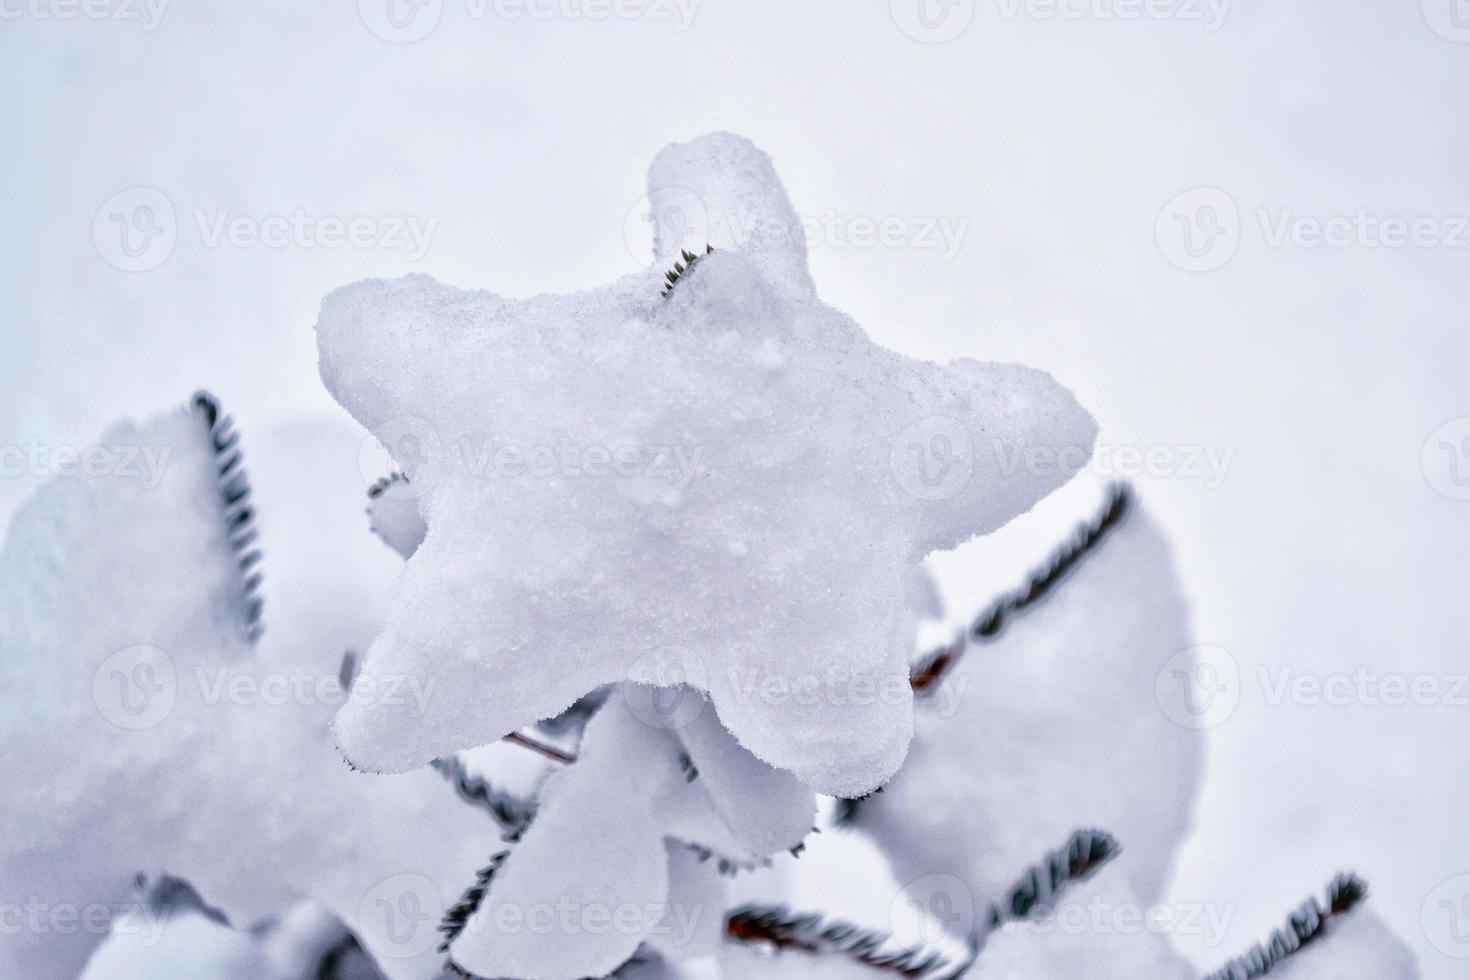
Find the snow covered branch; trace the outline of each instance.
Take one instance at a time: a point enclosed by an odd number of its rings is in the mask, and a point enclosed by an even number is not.
[[[1356,908],[1367,897],[1367,884],[1354,873],[1339,873],[1328,886],[1326,908],[1313,896],[1289,915],[1285,926],[1272,932],[1265,943],[1256,945],[1209,976],[1204,980],[1254,980],[1269,973],[1284,960],[1326,933],[1332,921]]]
[[[230,546],[236,554],[240,577],[240,603],[242,628],[246,641],[254,643],[263,631],[263,599],[257,594],[263,577],[257,567],[263,555],[255,545],[258,533],[254,525],[255,512],[250,500],[251,488],[242,462],[243,451],[231,417],[224,414],[217,399],[207,391],[199,390],[192,396],[191,407],[205,422],[216,455],[218,484],[225,531]]]
[[[1021,587],[994,600],[973,622],[969,629],[948,645],[933,651],[918,662],[911,671],[911,685],[916,694],[928,691],[942,679],[964,652],[970,639],[983,641],[998,637],[1011,618],[1043,600],[1086,558],[1103,545],[1112,530],[1121,524],[1133,506],[1134,496],[1131,485],[1116,480],[1109,487],[1106,501],[1093,518],[1078,525],[1071,537],[1056,548],[1045,562],[1031,572]]]

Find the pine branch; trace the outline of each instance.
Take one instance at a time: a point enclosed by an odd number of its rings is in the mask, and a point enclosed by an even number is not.
[[[840,955],[876,970],[924,980],[953,980],[968,970],[979,950],[978,942],[973,936],[967,943],[965,956],[957,960],[949,954],[927,947],[892,947],[892,936],[839,921],[828,923],[817,913],[794,913],[784,906],[750,906],[735,909],[727,918],[726,935],[732,941],[769,946],[777,952],[796,951],[812,955]]]
[[[504,840],[515,841],[521,837],[537,813],[537,802],[495,788],[482,778],[470,775],[459,756],[452,755],[434,760],[431,766],[453,786],[459,798],[488,812],[505,829]]]
[[[574,733],[578,739],[590,719],[604,703],[610,689],[604,686],[580,698],[570,707],[559,715],[537,722],[536,727],[545,734],[555,737],[561,737]]]
[[[1116,480],[1110,485],[1104,505],[1090,520],[1078,524],[1069,539],[1056,547],[1045,562],[1030,572],[1023,586],[994,600],[980,613],[967,630],[961,632],[951,643],[930,652],[913,665],[910,676],[911,688],[919,696],[932,692],[965,653],[971,641],[984,642],[997,638],[1012,617],[1039,603],[1054,591],[1072,571],[1106,542],[1111,531],[1120,525],[1131,511],[1135,500],[1131,485]],[[839,826],[853,823],[865,797],[840,799],[833,820]]]
[[[1121,846],[1110,833],[1094,829],[1076,830],[1064,846],[1048,855],[1043,862],[1032,866],[1012,887],[1003,901],[993,905],[990,914],[990,925],[993,930],[1009,921],[1018,921],[1027,917],[1038,908],[1049,907],[1066,885],[1085,880],[1121,851]]]
[[[1077,830],[1066,844],[1029,869],[1011,888],[1004,899],[991,906],[982,928],[974,929],[966,941],[966,955],[958,960],[930,947],[892,948],[892,936],[839,921],[828,923],[817,913],[794,913],[784,906],[744,906],[729,914],[725,932],[732,941],[767,945],[778,952],[792,950],[812,955],[842,955],[874,969],[926,980],[954,980],[965,973],[980,954],[986,935],[1010,921],[1018,921],[1051,904],[1065,886],[1085,880],[1122,850],[1111,834],[1097,830]]]
[[[639,969],[650,966],[659,960],[658,954],[641,945],[630,958],[610,973],[605,980],[620,980],[627,977],[634,976]]]
[[[476,881],[455,904],[447,910],[437,930],[444,936],[437,951],[447,952],[451,944],[463,931],[469,920],[480,907],[496,875],[511,852],[507,849],[492,856],[486,867],[477,872]],[[472,977],[451,961],[445,967],[461,977]]]
[[[876,795],[884,792],[884,788],[880,786],[871,792],[860,797],[850,798],[836,798],[832,821],[834,826],[848,826],[854,822],[862,804]]]
[[[665,274],[666,281],[663,289],[660,294],[662,298],[666,299],[670,296],[678,282],[691,271],[702,256],[685,250],[681,250],[682,262],[676,260],[674,267]],[[714,249],[707,243],[705,255],[711,253]]]
[[[519,732],[512,732],[503,737],[505,741],[530,749],[553,761],[563,764],[571,764],[576,762],[576,756],[565,752],[551,745],[529,737]]]
[[[196,913],[215,924],[227,927],[232,925],[223,911],[208,904],[191,884],[184,879],[166,874],[161,874],[152,879],[140,872],[135,875],[132,885],[137,903],[144,908],[156,918],[166,918],[179,911]]]
[[[367,492],[370,500],[375,500],[384,494],[396,483],[409,483],[408,477],[401,471],[394,471],[379,479],[369,487]]]
[[[788,849],[788,853],[795,859],[799,859],[806,850],[807,846],[805,839],[794,846]],[[813,826],[808,834],[821,834],[821,830],[818,826]]]
[[[313,980],[386,980],[373,959],[364,949],[355,933],[348,932],[323,953],[312,976]]]
[[[1339,873],[1327,888],[1327,906],[1325,910],[1315,897],[1309,898],[1290,915],[1285,926],[1272,932],[1265,944],[1258,944],[1210,975],[1204,980],[1253,980],[1271,972],[1280,962],[1321,937],[1328,930],[1331,920],[1349,912],[1367,897],[1367,883],[1353,873]]]
[[[216,478],[227,538],[232,549],[236,553],[240,587],[241,630],[246,641],[253,644],[263,632],[263,599],[257,594],[263,576],[257,567],[263,555],[255,545],[258,533],[254,526],[255,512],[250,500],[251,488],[242,463],[243,455],[238,434],[230,416],[223,414],[218,400],[207,391],[199,390],[192,397],[190,407],[204,422],[216,456],[217,468]]]
[[[358,656],[354,650],[349,649],[344,652],[343,658],[339,665],[338,681],[343,691],[346,692],[351,690],[360,668]]]
[[[1030,572],[1023,586],[994,600],[954,642],[927,655],[911,670],[911,686],[919,694],[933,688],[956,663],[966,649],[968,640],[987,641],[997,637],[1012,618],[1042,601],[1086,558],[1104,544],[1111,531],[1121,524],[1132,509],[1134,496],[1131,486],[1123,482],[1112,482],[1103,506],[1091,520],[1079,524],[1069,539],[1055,549],[1045,562]]]
[[[717,869],[720,874],[729,877],[734,877],[743,871],[748,872],[770,867],[772,863],[770,858],[762,858],[749,862],[739,862],[723,856],[717,856],[715,851],[703,845],[686,841],[677,841],[694,853],[701,863],[706,863],[717,858]]]

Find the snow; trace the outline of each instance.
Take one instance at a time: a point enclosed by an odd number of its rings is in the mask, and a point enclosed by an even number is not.
[[[713,708],[693,691],[673,692],[703,705],[694,718],[678,730],[651,723],[646,701],[618,686],[587,725],[575,763],[551,774],[542,785],[538,815],[497,871],[485,899],[449,950],[455,963],[481,976],[583,977],[613,970],[644,944],[672,960],[692,960],[717,951],[728,900],[722,865],[753,866],[802,842],[814,824],[815,797],[789,774],[768,768],[748,753],[716,722]]]
[[[731,944],[721,957],[722,976],[727,980],[755,980],[759,978],[773,980],[871,980],[875,974],[873,969],[836,956],[815,957],[796,952],[776,951],[747,944]]]
[[[569,980],[608,973],[628,959],[657,928],[673,949],[696,933],[678,930],[708,915],[720,916],[724,909],[697,904],[686,907],[671,901],[669,862],[657,814],[658,798],[683,782],[676,744],[661,730],[644,724],[620,697],[612,697],[588,724],[576,763],[546,779],[536,819],[500,867],[483,901],[449,949],[453,962],[480,976],[536,977],[545,980]],[[686,886],[679,897],[707,894],[701,887]],[[715,868],[705,864],[702,873],[716,876]]]
[[[347,769],[329,738],[329,721],[344,698],[334,682],[343,647],[323,638],[375,624],[351,623],[351,608],[326,599],[322,621],[309,620],[309,587],[275,616],[267,607],[267,635],[254,650],[243,639],[237,556],[225,534],[213,450],[199,414],[175,409],[144,424],[119,423],[99,443],[167,455],[157,484],[120,472],[64,475],[45,484],[16,512],[0,556],[0,689],[27,692],[0,712],[0,765],[7,774],[6,805],[0,813],[0,882],[41,911],[21,936],[0,946],[0,975],[46,980],[75,977],[112,918],[130,909],[129,884],[136,872],[166,871],[190,882],[238,922],[264,918],[300,896],[312,897],[353,928],[393,980],[426,980],[441,962],[432,949],[439,912],[473,880],[473,870],[498,838],[487,816],[459,802],[432,770],[376,778]],[[266,565],[307,583],[342,578],[336,564],[353,548],[292,536],[268,541]],[[326,533],[337,505],[329,496],[295,501],[304,513],[324,504],[332,510],[304,522]],[[91,909],[101,928],[60,929],[49,923]],[[180,926],[181,943],[207,927],[193,923]],[[318,548],[334,565],[306,567]],[[373,547],[358,520],[353,533]]]
[[[312,902],[299,902],[282,916],[246,929],[238,929],[197,908],[158,905],[143,900],[136,909],[118,918],[105,942],[96,949],[78,980],[275,980],[382,980],[379,973],[340,921]]]
[[[1004,891],[1038,856],[1080,827],[1099,827],[1117,836],[1124,850],[1116,860],[1140,896],[1150,901],[1161,897],[1175,852],[1188,830],[1200,775],[1201,733],[1175,723],[1183,687],[1155,687],[1160,670],[1194,645],[1188,613],[1166,539],[1144,507],[1136,502],[1130,514],[1040,603],[1015,616],[996,638],[971,644],[936,694],[919,701],[917,733],[906,765],[883,791],[860,804],[855,822],[885,850],[901,883],[940,873],[958,875],[978,898]],[[1039,541],[1034,561],[1043,560],[1052,548],[1051,538]],[[1024,534],[1030,518],[1023,518],[1013,531]]]
[[[714,809],[737,841],[754,854],[775,854],[795,847],[812,831],[817,803],[813,794],[788,773],[766,765],[738,744],[734,737],[721,726],[713,710],[706,710],[676,733],[698,773],[699,785],[705,790]]]
[[[1270,974],[1279,980],[1417,980],[1419,970],[1414,955],[1401,938],[1394,934],[1370,907],[1359,908],[1331,921],[1324,935],[1290,956]]]
[[[428,529],[418,509],[414,488],[397,472],[382,478],[370,488],[368,510],[371,530],[404,559],[410,557],[422,542]]]
[[[421,719],[391,705],[348,704],[334,723],[339,745],[357,767],[400,772],[555,714],[597,686],[629,678],[651,662],[711,694],[720,719],[752,753],[822,792],[850,795],[870,790],[899,768],[912,730],[903,599],[905,574],[927,554],[1000,527],[1084,465],[1095,433],[1091,417],[1050,376],[1019,366],[960,360],[941,367],[875,345],[853,320],[815,299],[790,204],[765,155],[742,138],[717,133],[661,152],[650,175],[655,214],[670,181],[694,196],[714,247],[661,300],[659,268],[590,291],[517,300],[445,286],[422,274],[344,287],[325,299],[317,327],[320,374],[334,397],[383,442],[415,490],[428,533],[410,560],[360,675],[432,676],[438,691]],[[657,248],[672,255],[672,233],[660,226]]]
[[[965,974],[971,980],[1016,980],[1020,978],[1086,977],[1101,980],[1195,980],[1198,974],[1174,948],[1167,931],[1146,923],[1147,903],[1140,902],[1118,862],[1127,856],[1126,848],[1122,855],[1084,881],[1072,883],[1063,890],[1053,904],[1018,922],[1013,922],[990,934],[973,968]]]

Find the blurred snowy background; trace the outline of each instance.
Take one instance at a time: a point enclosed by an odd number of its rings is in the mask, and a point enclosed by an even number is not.
[[[1232,910],[1225,937],[1179,937],[1201,967],[1213,967],[1260,938],[1339,867],[1371,882],[1373,909],[1417,950],[1425,977],[1463,977],[1470,950],[1470,700],[1465,558],[1470,548],[1470,7],[1460,0],[1287,4],[1222,0],[807,0],[800,4],[635,0],[586,8],[568,0],[190,4],[0,0],[0,357],[8,370],[0,410],[2,458],[0,515],[46,476],[56,448],[85,446],[115,417],[153,415],[207,385],[231,408],[247,439],[307,417],[341,427],[340,462],[356,459],[355,435],[318,380],[312,326],[323,294],[344,282],[416,271],[514,296],[591,287],[648,261],[640,198],[647,161],[664,144],[716,128],[747,134],[771,154],[807,227],[818,291],[887,346],[935,360],[967,355],[1044,367],[1070,386],[1103,426],[1098,475],[1131,477],[1174,538],[1201,640],[1227,651],[1226,710],[1212,717],[1203,794],[1168,895]],[[1015,577],[959,557],[935,562],[955,623]],[[1093,506],[1083,493],[1051,510],[1061,528]],[[268,553],[271,504],[261,503]]]

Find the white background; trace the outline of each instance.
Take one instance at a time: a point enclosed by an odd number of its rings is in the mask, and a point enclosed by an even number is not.
[[[805,0],[800,4],[703,0],[683,31],[657,8],[638,18],[473,16],[468,0],[443,0],[420,11],[423,40],[397,45],[372,34],[386,1],[177,3],[149,31],[144,7],[64,21],[65,0],[0,0],[0,276],[0,445],[86,445],[114,417],[151,415],[208,386],[249,431],[302,413],[337,413],[316,379],[312,324],[322,295],[349,280],[414,271],[515,296],[588,287],[637,268],[623,230],[656,149],[714,128],[745,133],[769,151],[802,215],[967,223],[959,250],[814,240],[811,262],[823,299],[850,312],[882,343],[920,356],[1016,360],[1052,370],[1096,415],[1106,445],[1234,450],[1219,486],[1185,472],[1143,477],[1139,486],[1175,535],[1202,640],[1228,649],[1241,674],[1239,709],[1212,733],[1197,832],[1180,859],[1173,897],[1236,908],[1225,944],[1187,952],[1212,966],[1259,938],[1337,869],[1358,869],[1373,885],[1372,904],[1418,952],[1427,977],[1458,977],[1468,968],[1431,944],[1441,881],[1470,870],[1470,705],[1269,704],[1258,671],[1452,677],[1470,670],[1466,562],[1470,549],[1470,503],[1452,499],[1451,462],[1470,470],[1464,427],[1420,452],[1440,424],[1470,415],[1470,230],[1452,247],[1271,244],[1281,215],[1435,218],[1446,235],[1470,208],[1470,25],[1463,0],[1230,4],[1221,24],[1205,3],[1154,1],[1155,16],[1120,20],[1113,0],[1070,0],[1075,17],[1046,17],[1047,5],[931,0],[944,44],[914,28],[917,1]],[[195,216],[290,214],[297,207],[314,216],[407,215],[438,223],[424,259],[386,248],[208,246]],[[94,216],[113,195],[143,185],[163,191],[177,218],[177,243],[146,272],[114,269],[93,234]],[[1170,199],[1200,186],[1222,189],[1236,208],[1202,271],[1188,271]],[[0,512],[8,513],[39,474],[0,477]]]

